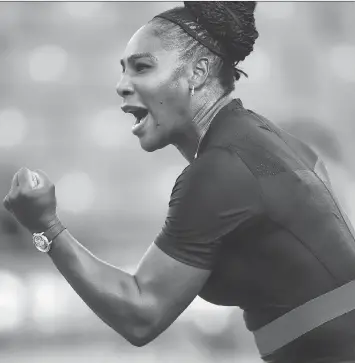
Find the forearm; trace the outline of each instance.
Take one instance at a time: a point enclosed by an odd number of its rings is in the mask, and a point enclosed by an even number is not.
[[[140,312],[142,302],[138,284],[133,276],[98,259],[75,239],[67,230],[64,230],[53,242],[49,255],[58,269],[64,277],[83,300],[101,319],[134,345],[138,345],[140,339],[144,339],[145,331],[149,324],[142,316]]]

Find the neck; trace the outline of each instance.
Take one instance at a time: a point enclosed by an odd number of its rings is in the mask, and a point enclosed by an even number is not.
[[[208,96],[202,103],[189,126],[180,136],[178,140],[173,144],[190,164],[195,158],[202,140],[209,128],[212,121],[216,115],[231,99],[230,95],[212,98]]]

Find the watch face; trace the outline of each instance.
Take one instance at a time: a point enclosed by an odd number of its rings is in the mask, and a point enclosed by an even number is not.
[[[39,251],[44,252],[48,252],[50,249],[50,244],[47,238],[42,234],[33,233],[33,242],[35,246]]]

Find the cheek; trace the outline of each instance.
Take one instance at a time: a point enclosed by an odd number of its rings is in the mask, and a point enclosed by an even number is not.
[[[184,88],[184,80],[181,68],[174,69],[176,70],[171,70],[171,66],[168,66],[169,71],[161,74],[161,78],[158,82],[159,86],[159,101],[162,105],[165,102],[174,105],[180,102],[183,94]]]
[[[172,72],[170,70],[163,72],[155,72],[141,82],[137,90],[141,97],[143,102],[149,108],[155,122],[158,122],[159,124],[172,125],[176,124],[186,113],[189,101],[189,96],[188,85],[184,83],[184,79],[178,71]]]
[[[141,97],[142,102],[149,108],[153,115],[157,114],[167,107],[169,108],[173,107],[180,97],[179,96],[180,93],[178,84],[173,84],[165,80],[158,81],[157,79],[152,79],[150,80],[146,80],[145,84],[136,87],[137,90]]]
[[[181,88],[181,83],[177,80],[173,78],[171,78],[167,80],[162,80],[159,85],[159,95],[161,99],[160,101],[171,101],[178,97],[181,92],[182,86]]]
[[[158,112],[164,112],[165,116],[169,116],[170,119],[175,119],[175,118],[185,114],[188,103],[187,97],[183,87],[180,83],[176,82],[175,83],[171,83],[167,85],[166,84],[162,85],[157,96],[157,101],[159,108]]]

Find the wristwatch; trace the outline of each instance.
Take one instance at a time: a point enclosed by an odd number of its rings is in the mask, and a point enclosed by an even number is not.
[[[51,227],[47,230],[45,232],[33,233],[33,242],[35,247],[41,252],[42,252],[46,253],[50,251],[54,238],[58,236],[62,231],[66,229],[67,228],[62,225],[62,223],[58,221],[58,222]]]

